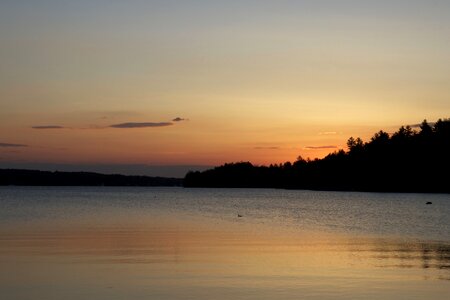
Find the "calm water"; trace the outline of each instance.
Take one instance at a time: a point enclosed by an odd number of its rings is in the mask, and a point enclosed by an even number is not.
[[[2,299],[370,299],[448,299],[450,295],[450,195],[393,194],[237,189],[130,188],[82,187],[2,187],[0,191],[0,293]],[[424,205],[431,200],[433,205]]]

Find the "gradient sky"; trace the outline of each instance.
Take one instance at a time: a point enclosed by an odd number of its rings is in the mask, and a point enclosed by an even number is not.
[[[394,1],[324,1],[213,1],[93,1],[11,1],[0,1],[0,162],[16,162],[86,164],[216,165],[231,161],[251,161],[257,165],[295,160],[297,156],[319,157],[344,146],[348,136],[360,136],[365,140],[379,129],[393,131],[403,124],[416,124],[425,118],[431,121],[450,116],[450,1]]]

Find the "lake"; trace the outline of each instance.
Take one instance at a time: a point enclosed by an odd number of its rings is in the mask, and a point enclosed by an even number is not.
[[[450,293],[450,195],[299,191],[263,189],[204,189],[113,187],[0,187],[0,293],[2,299],[282,299],[447,299]]]

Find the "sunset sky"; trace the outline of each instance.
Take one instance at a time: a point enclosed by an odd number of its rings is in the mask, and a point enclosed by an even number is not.
[[[431,121],[450,116],[450,1],[385,0],[237,1],[169,1],[94,1],[26,1],[0,1],[0,166],[10,163],[80,164],[216,165],[232,161],[250,161],[256,164],[264,164],[294,161],[299,154],[305,157],[321,157],[344,146],[349,136],[367,138],[380,129],[392,132],[402,125],[419,123],[424,119]]]

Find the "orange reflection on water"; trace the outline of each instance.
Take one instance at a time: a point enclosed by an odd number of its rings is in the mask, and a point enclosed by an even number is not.
[[[17,285],[48,287],[40,290],[42,300],[58,293],[60,287],[70,294],[65,299],[74,299],[80,289],[97,299],[110,298],[114,299],[114,295],[127,295],[131,289],[139,296],[174,299],[189,295],[197,299],[227,299],[234,297],[261,299],[295,298],[300,294],[319,299],[334,298],[346,298],[349,294],[363,296],[380,296],[385,299],[394,299],[400,295],[414,297],[428,292],[428,299],[438,299],[449,291],[448,280],[450,276],[450,245],[445,244],[365,237],[351,237],[312,232],[296,232],[239,223],[218,222],[211,224],[174,221],[164,224],[151,222],[135,227],[90,227],[76,226],[57,229],[19,229],[0,232],[1,289],[16,297],[18,293],[25,297],[30,296],[25,290],[17,290]],[[118,294],[108,293],[109,289],[115,290]],[[45,277],[40,276],[45,270]],[[30,293],[37,292],[31,288]]]

